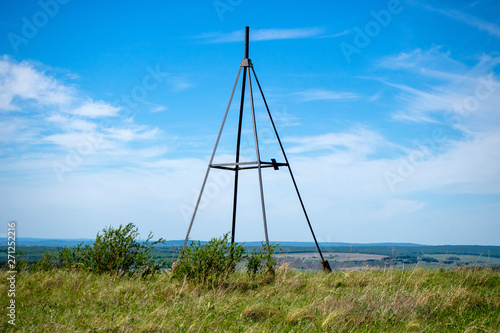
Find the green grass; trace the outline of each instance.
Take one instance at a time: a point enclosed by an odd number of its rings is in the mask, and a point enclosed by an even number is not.
[[[16,307],[17,315],[15,328],[8,324],[5,310],[8,301],[7,272],[0,272],[0,305],[3,310],[0,325],[0,331],[15,332],[349,332],[498,332],[500,328],[500,270],[486,269],[433,270],[418,268],[408,271],[397,270],[337,271],[332,273],[291,271],[281,266],[273,280],[262,278],[250,279],[246,273],[236,273],[224,284],[216,288],[208,288],[172,279],[167,272],[146,279],[127,278],[76,271],[55,270],[50,272],[22,272],[17,275],[16,290]]]

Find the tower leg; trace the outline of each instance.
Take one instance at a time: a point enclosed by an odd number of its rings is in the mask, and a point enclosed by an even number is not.
[[[327,260],[325,260],[322,253],[318,243],[311,224],[308,216],[297,185],[291,168],[284,149],[275,125],[270,112],[268,105],[257,77],[255,71],[252,66],[253,74],[257,83],[262,97],[269,117],[275,134],[279,144],[286,163],[295,189],[300,203],[305,217],[307,222],[316,246],[321,259],[321,264],[324,271],[328,273],[332,271]]]
[[[251,76],[249,72],[248,78],[249,92],[251,109],[253,125],[255,145],[256,151],[257,165],[259,182],[261,202],[261,206],[263,219],[266,247],[269,253],[270,248],[269,245],[269,240],[267,226],[267,222],[265,208],[264,194],[263,190],[262,173],[260,154],[258,139],[255,114],[253,96],[251,80]]]
[[[227,117],[234,94],[241,72],[241,67],[240,67],[237,75],[227,107],[225,113],[216,141],[207,170],[197,201],[189,226],[183,245],[185,247],[189,238],[190,233],[192,228],[203,193],[209,173],[220,139]]]
[[[331,272],[331,268],[328,261],[326,260],[322,260],[321,263],[322,268],[325,273],[329,273]]]

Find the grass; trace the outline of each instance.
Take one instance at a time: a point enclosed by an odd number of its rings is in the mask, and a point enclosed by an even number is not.
[[[281,267],[273,279],[260,277],[251,278],[245,273],[235,273],[228,282],[215,288],[204,287],[173,279],[166,273],[144,279],[100,275],[79,271],[22,272],[17,275],[16,288],[16,327],[9,325],[4,314],[0,323],[0,331],[13,332],[349,332],[498,332],[500,328],[500,270],[486,269],[433,270],[418,268],[409,271],[396,270],[336,271],[327,275],[321,272],[300,272]],[[0,307],[6,309],[8,286],[6,282],[0,284]],[[7,272],[0,272],[1,281],[7,281]]]

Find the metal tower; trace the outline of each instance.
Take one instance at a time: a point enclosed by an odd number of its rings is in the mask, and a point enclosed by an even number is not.
[[[231,243],[233,244],[235,240],[236,213],[237,209],[238,183],[239,172],[244,170],[257,169],[259,182],[262,213],[266,244],[269,250],[269,244],[262,178],[262,169],[271,167],[277,170],[281,167],[287,167],[308,225],[320,256],[322,268],[326,272],[332,272],[329,263],[324,258],[316,238],[290,166],[274,122],[272,117],[263,92],[249,56],[249,26],[245,28],[245,46],[244,57],[241,62],[237,76],[214,148],[208,166],[189,226],[183,246],[186,246],[203,193],[211,168],[227,170],[234,172],[234,191],[232,220]],[[257,131],[253,97],[252,82],[251,78],[252,74],[258,87],[279,145],[285,161],[283,162],[277,162],[274,158],[269,161],[261,161]],[[226,120],[239,79],[242,69],[243,71],[237,139],[235,162],[214,164],[213,162]],[[246,82],[248,82],[249,95],[255,144],[256,161],[248,162],[240,162],[240,152],[243,112],[244,107]]]

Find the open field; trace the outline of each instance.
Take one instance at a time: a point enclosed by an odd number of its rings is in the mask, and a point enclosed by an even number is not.
[[[8,324],[5,315],[0,323],[0,331],[11,332],[289,332],[462,332],[497,332],[500,328],[500,271],[491,269],[432,270],[419,268],[407,271],[397,270],[337,271],[330,274],[319,272],[302,272],[280,267],[274,279],[262,277],[252,278],[238,272],[226,283],[215,288],[197,286],[185,281],[173,280],[167,272],[145,279],[101,275],[78,271],[21,272],[17,275],[16,294],[17,315],[15,328]],[[7,284],[1,283],[0,294],[7,295]],[[6,308],[7,297],[1,296],[0,307]],[[6,282],[7,272],[0,272],[0,279]]]
[[[388,257],[384,255],[369,254],[357,253],[343,253],[327,252],[323,254],[324,258],[331,261],[345,262],[354,261],[382,260]],[[284,254],[280,256],[284,256],[283,257],[308,259],[317,260],[320,258],[318,253],[304,252],[306,253],[298,253]]]
[[[407,252],[391,255],[370,253],[348,252],[323,252],[324,258],[330,262],[332,269],[368,269],[372,267],[386,268],[412,269],[417,266],[425,268],[444,269],[453,269],[459,267],[500,267],[500,258],[478,254],[466,254],[444,253],[433,254],[423,253],[418,253],[414,254],[408,250]],[[316,252],[291,252],[278,254],[278,260],[289,264],[293,267],[301,269],[320,270],[320,255]],[[382,253],[387,253],[386,247],[382,247],[378,250]],[[369,252],[376,252],[372,248]]]
[[[382,263],[389,258],[384,255],[356,253],[345,253],[328,252],[323,253],[324,259],[328,260],[333,270],[334,269],[367,269],[369,265],[368,263],[377,262]],[[320,257],[318,253],[310,252],[305,252],[303,253],[299,253],[281,254],[277,256],[279,262],[288,264],[292,267],[302,269],[313,269],[321,270]]]
[[[370,267],[390,268],[411,269],[418,263],[418,267],[451,269],[459,267],[500,267],[500,246],[359,246],[345,247],[323,247],[324,258],[329,261],[333,269],[356,269]],[[286,262],[293,267],[298,269],[321,270],[318,251],[313,247],[289,246],[279,246],[278,250],[280,262]],[[25,253],[19,259],[30,261],[40,260],[46,251],[53,251],[58,247],[34,246],[21,246],[16,249]],[[158,258],[167,259],[171,262],[175,261],[179,251],[179,246],[157,246],[152,251]],[[7,261],[7,247],[0,247],[0,263]]]
[[[341,262],[356,261],[379,260],[382,260],[388,257],[384,255],[369,254],[357,253],[343,253],[327,252],[323,254],[324,258],[331,261],[337,261]],[[315,253],[308,252],[304,253],[297,253],[285,254],[281,256],[286,257],[308,259],[314,259],[319,260],[319,254]]]

